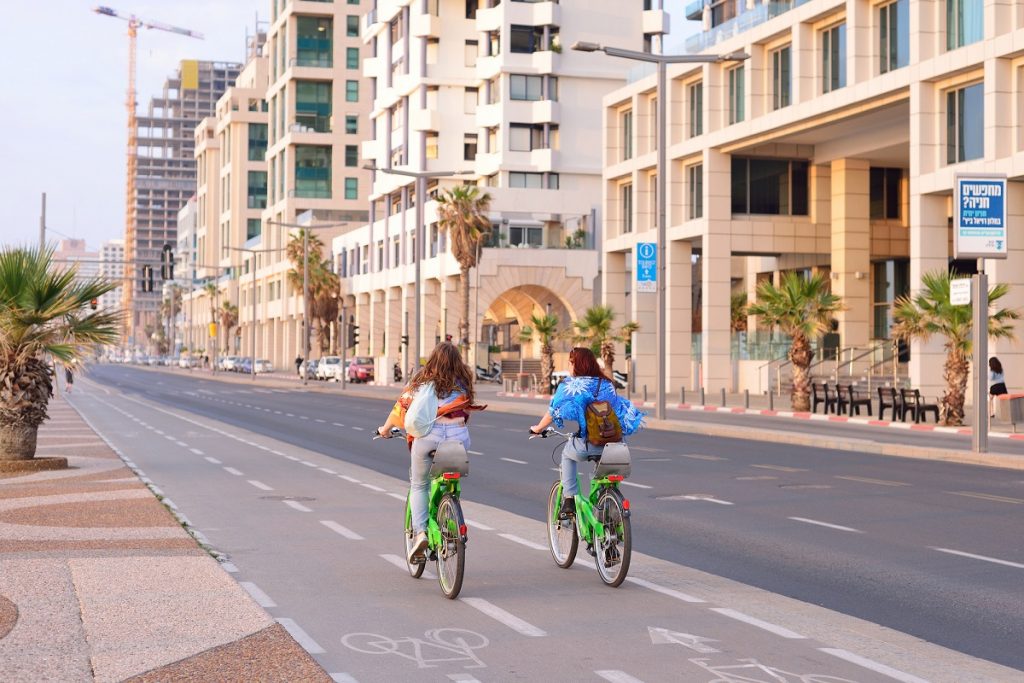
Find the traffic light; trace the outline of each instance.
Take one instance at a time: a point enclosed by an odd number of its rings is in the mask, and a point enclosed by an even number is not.
[[[90,306],[91,310],[97,310],[98,306],[98,299],[94,298],[90,301]]]
[[[144,265],[142,268],[142,276],[141,291],[145,293],[153,292],[153,268],[149,265]]]
[[[350,324],[348,328],[348,347],[353,348],[358,345],[359,337],[359,326],[354,324]]]
[[[409,337],[406,333],[401,336],[401,341],[400,346],[403,346],[408,347],[409,341]]]
[[[164,244],[161,254],[161,279],[165,281],[174,279],[174,258],[172,248],[170,244]]]

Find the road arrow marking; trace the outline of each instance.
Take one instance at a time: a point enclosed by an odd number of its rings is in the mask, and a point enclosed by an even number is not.
[[[662,644],[678,644],[700,653],[705,654],[719,653],[720,651],[715,648],[705,644],[709,642],[718,642],[712,639],[685,633],[672,631],[664,628],[648,626],[648,631],[653,644],[657,645]]]

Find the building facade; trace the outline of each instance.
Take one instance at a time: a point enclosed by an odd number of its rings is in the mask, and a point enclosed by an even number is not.
[[[124,269],[125,249],[124,241],[119,239],[102,242],[100,251],[99,275],[118,284],[117,288],[100,297],[99,304],[100,309],[121,310],[122,306],[123,278]]]
[[[825,274],[846,308],[837,315],[841,349],[890,349],[891,305],[896,297],[917,290],[923,273],[951,268],[973,273],[976,263],[952,260],[952,190],[956,173],[1001,173],[1009,177],[1008,220],[1024,210],[1024,130],[1021,126],[1021,64],[1015,42],[1024,38],[1024,10],[1019,4],[980,0],[925,1],[809,0],[805,2],[728,2],[689,5],[688,18],[702,21],[705,30],[688,40],[689,50],[713,55],[744,51],[750,58],[742,62],[671,66],[669,71],[667,264],[668,348],[665,370],[669,397],[682,387],[755,388],[765,380],[731,353],[730,295],[746,292],[752,301],[757,283],[790,270]],[[647,77],[604,97],[604,205],[611,227],[603,248],[604,300],[629,310],[642,327],[634,343],[639,382],[655,386],[654,294],[638,293],[632,267],[638,242],[655,242],[653,78]],[[912,384],[934,395],[942,389],[942,340],[934,339],[901,353]],[[1008,260],[989,262],[990,280],[1012,285],[1006,306],[1024,305],[1024,244],[1010,236]],[[991,347],[1010,369],[1024,361],[1018,343],[1000,340]]]
[[[356,353],[375,357],[379,368],[408,367],[448,335],[457,335],[460,315],[459,267],[437,222],[437,193],[458,184],[473,184],[491,196],[492,237],[469,281],[471,299],[469,327],[474,359],[482,365],[489,348],[502,352],[519,348],[519,330],[530,325],[531,315],[555,314],[564,328],[594,302],[598,265],[596,240],[599,233],[602,155],[592,136],[601,126],[601,97],[624,83],[629,64],[562,50],[575,41],[613,41],[638,51],[651,43],[644,34],[642,9],[610,0],[578,5],[553,3],[380,0],[364,19],[363,37],[371,51],[363,67],[373,102],[361,156],[375,166],[367,224],[334,239],[332,251],[341,278],[344,310],[360,331]],[[421,306],[416,306],[415,262],[420,227],[416,223],[416,203],[422,201],[424,217]],[[424,181],[425,197],[417,197],[415,178],[385,169],[446,175]],[[403,335],[413,339],[418,309],[422,346],[412,352],[401,344]],[[524,351],[536,358],[539,339]]]

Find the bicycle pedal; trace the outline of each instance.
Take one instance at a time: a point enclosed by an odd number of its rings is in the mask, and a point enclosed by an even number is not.
[[[586,552],[592,556],[596,557],[596,553],[592,544],[588,544],[586,548]]]
[[[429,561],[433,561],[431,562],[437,561],[438,555],[437,557],[437,552],[432,550],[429,555]]]

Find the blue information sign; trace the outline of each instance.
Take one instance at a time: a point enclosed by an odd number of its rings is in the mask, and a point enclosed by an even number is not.
[[[1006,187],[1006,177],[956,175],[955,185],[954,232],[954,254],[956,258],[1007,258]]]
[[[646,242],[637,243],[636,249],[637,259],[636,269],[637,277],[637,292],[657,292],[657,247],[656,243]]]

